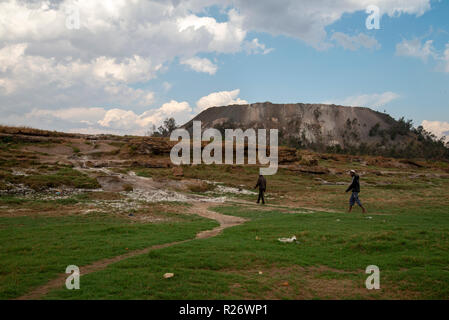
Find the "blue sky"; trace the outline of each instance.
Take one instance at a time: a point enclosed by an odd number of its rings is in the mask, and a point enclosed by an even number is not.
[[[217,105],[271,101],[275,103],[329,103],[368,107],[389,113],[396,118],[404,116],[440,136],[449,134],[449,1],[413,0],[334,1],[314,0],[245,1],[237,0],[136,1],[132,3],[121,1],[78,0],[24,1],[8,0],[0,4],[0,80],[0,111],[3,124],[26,125],[48,129],[96,133],[101,132],[143,134],[166,117],[173,116],[181,124],[206,108]],[[376,5],[380,11],[380,29],[367,30],[365,24],[368,15],[365,11],[368,5]]]

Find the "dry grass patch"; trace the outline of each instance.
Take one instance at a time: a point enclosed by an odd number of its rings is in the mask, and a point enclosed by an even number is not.
[[[225,270],[226,273],[238,274],[247,278],[251,281],[257,281],[257,288],[262,288],[263,291],[254,291],[251,284],[247,284],[243,282],[237,282],[231,285],[229,295],[236,296],[245,299],[258,299],[262,296],[266,299],[292,299],[296,300],[329,299],[335,300],[346,299],[415,299],[419,298],[419,293],[402,290],[388,282],[381,282],[381,290],[366,290],[364,281],[366,277],[364,270],[352,271],[339,270],[325,266],[317,266],[303,267],[299,266],[283,267],[272,267],[268,268],[261,266],[248,270]]]

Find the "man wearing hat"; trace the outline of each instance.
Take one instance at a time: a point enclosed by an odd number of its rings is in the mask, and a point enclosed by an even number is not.
[[[350,170],[350,174],[352,178],[352,182],[351,185],[347,188],[346,192],[352,190],[352,193],[349,202],[349,208],[348,212],[350,213],[351,212],[354,205],[356,202],[362,209],[364,214],[366,211],[359,199],[358,195],[360,191],[360,188],[359,175],[356,174],[355,170]]]

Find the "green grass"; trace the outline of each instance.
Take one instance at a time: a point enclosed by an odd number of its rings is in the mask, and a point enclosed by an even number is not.
[[[5,180],[15,184],[22,183],[37,191],[49,188],[53,188],[65,186],[76,188],[91,189],[99,188],[100,186],[96,180],[70,167],[63,167],[51,172],[44,172],[40,174],[35,173],[27,176],[22,176],[4,175]]]
[[[280,299],[373,298],[416,298],[449,299],[449,199],[447,195],[449,180],[440,169],[384,168],[347,161],[320,160],[320,164],[344,173],[313,175],[281,168],[276,175],[267,177],[269,202],[280,206],[258,212],[248,207],[227,205],[216,210],[223,213],[252,219],[243,225],[228,229],[215,238],[194,241],[155,251],[110,265],[107,269],[81,277],[81,291],[70,291],[63,288],[50,292],[46,299],[251,299],[276,298]],[[155,244],[193,238],[197,231],[216,227],[215,222],[196,217],[163,212],[172,222],[153,224],[131,223],[124,210],[121,217],[96,212],[83,216],[76,214],[95,200],[121,200],[121,194],[87,192],[64,199],[46,200],[25,198],[0,195],[0,299],[15,298],[52,279],[70,264],[82,266],[98,260]],[[14,152],[14,157],[10,156],[11,141],[0,142],[0,189],[6,187],[6,182],[23,183],[37,190],[55,187],[98,188],[97,181],[69,167],[36,163],[31,154]],[[221,182],[226,185],[253,190],[259,169],[251,166],[198,165],[183,167],[184,177],[174,177],[171,168],[114,168],[116,172],[134,171],[140,176],[167,179],[190,178]],[[345,189],[351,178],[345,173],[354,167],[361,173],[361,199],[369,212],[364,217],[356,207],[353,214],[345,214],[349,196]],[[368,292],[364,287],[365,267],[372,264],[380,266],[382,291]],[[299,244],[280,244],[277,237],[298,236]],[[340,213],[326,213],[316,209],[314,213],[302,213],[301,207],[330,209]],[[29,170],[30,176],[13,176],[12,167]],[[254,201],[258,197],[228,194],[226,196]],[[163,280],[162,274],[174,271],[175,277]],[[147,209],[150,214],[158,209],[159,204]],[[192,190],[204,194],[207,187]],[[30,216],[14,217],[15,212]],[[447,163],[440,163],[440,167],[447,170]],[[45,213],[61,213],[56,217]],[[288,206],[298,206],[296,212]],[[135,217],[146,212],[135,212]],[[286,280],[290,286],[281,286]],[[341,290],[346,285],[350,286],[348,290]],[[334,184],[323,184],[323,180]]]
[[[80,202],[82,198],[82,193],[73,197],[68,198],[54,199],[50,200],[26,198],[14,196],[0,196],[0,204],[7,205],[13,208],[27,208],[31,209],[42,210],[52,208],[56,208],[61,207],[63,210],[65,205],[72,205],[76,204]]]
[[[178,221],[153,224],[132,223],[128,220],[97,213],[92,213],[85,216],[41,217],[0,217],[0,299],[7,299],[14,298],[26,293],[35,287],[44,284],[58,275],[64,272],[66,267],[71,264],[82,266],[98,260],[123,254],[131,250],[139,249],[158,244],[193,238],[198,231],[213,228],[217,223],[195,216],[175,215]]]
[[[73,291],[64,289],[52,291],[46,298],[53,299],[224,299],[249,298],[262,299],[267,298],[294,299],[304,297],[321,298],[336,297],[310,287],[310,279],[348,280],[365,293],[361,296],[356,292],[349,292],[337,297],[346,299],[365,298],[414,298],[447,299],[449,295],[449,219],[445,207],[438,207],[410,210],[399,210],[393,215],[372,215],[372,220],[360,214],[320,213],[305,214],[297,213],[282,213],[278,211],[251,211],[241,207],[230,206],[218,208],[219,212],[252,219],[243,225],[228,229],[215,238],[194,241],[142,255],[111,265],[105,270],[81,277],[81,290]],[[372,264],[380,266],[382,293],[364,290],[365,268]],[[288,237],[292,235],[298,236],[299,244],[282,244],[276,240],[280,237]],[[312,266],[325,266],[332,269],[319,273],[310,272]],[[163,279],[162,275],[167,272],[175,272],[175,278]],[[283,281],[289,281],[289,289],[281,286]],[[306,268],[299,272],[295,267]],[[281,270],[278,274],[272,270]]]

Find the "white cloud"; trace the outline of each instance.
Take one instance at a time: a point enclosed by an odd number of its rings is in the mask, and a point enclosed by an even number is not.
[[[331,37],[331,40],[336,40],[337,44],[341,46],[345,49],[353,51],[357,50],[362,47],[369,49],[378,49],[381,47],[378,41],[374,38],[362,33],[357,34],[359,35],[352,36],[339,32],[334,32]]]
[[[170,83],[165,81],[165,82],[162,83],[163,90],[166,92],[170,91],[173,85]]]
[[[174,100],[171,100],[170,102],[163,104],[160,110],[164,114],[169,116],[180,112],[184,112],[186,111],[191,112],[192,110],[187,102],[178,102]]]
[[[430,132],[434,134],[439,138],[444,137],[449,137],[449,123],[447,122],[439,121],[435,121],[423,120],[422,125],[425,130]]]
[[[237,89],[232,91],[215,92],[203,97],[198,100],[195,112],[187,101],[180,102],[172,100],[157,108],[150,109],[144,112],[139,114],[130,109],[120,108],[112,108],[108,109],[101,107],[78,107],[59,109],[42,109],[34,108],[30,111],[20,115],[14,114],[7,116],[2,119],[2,124],[11,125],[26,125],[38,128],[64,131],[69,132],[90,133],[95,134],[100,133],[145,135],[153,126],[159,127],[166,118],[173,117],[178,125],[182,125],[192,119],[196,114],[212,106],[219,106],[235,104],[247,104],[247,102],[238,97],[241,90]]]
[[[402,14],[408,14],[421,15],[431,8],[430,4],[430,0],[410,0],[406,1],[402,0],[342,0],[338,1],[316,0],[305,0],[301,1],[293,0],[281,0],[277,1],[267,0],[256,0],[252,1],[244,0],[234,0],[243,19],[243,28],[251,30],[256,30],[260,32],[266,32],[276,35],[285,35],[297,38],[302,40],[318,49],[324,49],[330,46],[326,41],[327,36],[326,28],[342,18],[343,14],[351,14],[358,11],[365,11],[369,5],[375,5],[379,7],[381,11],[381,15],[387,14],[391,17],[396,17]]]
[[[164,119],[172,117],[176,120],[177,123],[181,125],[190,120],[193,116],[191,107],[188,102],[178,102],[172,99],[170,102],[163,104],[161,108],[160,108],[155,111],[150,111],[145,114],[146,118],[146,121],[150,122],[154,124],[160,124]]]
[[[358,95],[348,97],[342,100],[330,100],[323,103],[330,104],[337,104],[347,106],[357,106],[373,108],[380,107],[400,97],[399,95],[393,92],[388,91],[383,93],[368,94]]]
[[[205,110],[211,107],[218,106],[223,106],[237,104],[248,104],[248,102],[239,98],[238,96],[240,93],[240,89],[236,89],[231,91],[227,91],[215,92],[201,98],[197,102],[197,107],[196,112],[200,112]]]
[[[136,134],[142,134],[149,130],[152,125],[158,126],[167,118],[173,117],[179,125],[190,120],[192,109],[187,102],[178,102],[174,100],[164,104],[160,108],[149,110],[139,115],[130,110],[125,110],[117,108],[113,109],[107,111],[102,119],[96,122],[102,127],[129,132]]]
[[[269,53],[273,51],[275,49],[273,48],[266,48],[266,45],[259,42],[258,38],[254,38],[253,40],[245,42],[244,46],[245,50],[248,54],[251,54],[260,53],[264,55]]]
[[[78,105],[114,103],[124,103],[139,106],[148,106],[155,99],[152,91],[132,88],[130,84],[146,81],[154,77],[160,65],[153,66],[150,60],[137,56],[126,58],[119,62],[118,59],[107,58],[102,56],[88,62],[70,59],[58,61],[53,58],[47,58],[40,56],[31,56],[26,54],[27,44],[21,43],[3,47],[0,51],[0,105],[14,105],[17,111],[28,111],[30,106],[58,107],[64,105],[69,108]],[[0,111],[7,112],[8,110],[0,107]]]
[[[215,64],[213,64],[210,60],[206,58],[192,57],[193,58],[183,59],[179,63],[190,66],[190,68],[197,72],[202,72],[207,73],[211,75],[215,74],[218,68]]]
[[[211,17],[199,17],[194,14],[215,1],[195,1],[171,2],[138,0],[128,1],[73,0],[43,1],[8,0],[0,2],[0,113],[4,116],[29,112],[34,108],[45,109],[72,108],[80,105],[87,106],[106,105],[125,106],[129,108],[148,106],[154,102],[155,94],[151,89],[136,89],[144,87],[139,85],[157,77],[158,73],[177,56],[192,57],[201,52],[228,53],[240,51],[247,33],[241,26],[241,18],[235,10],[228,10],[228,20],[220,23]],[[66,28],[67,10],[70,5],[79,9],[80,25],[79,30]],[[214,73],[217,66],[202,59],[201,64],[193,66],[203,72]]]
[[[368,5],[377,5],[381,10],[381,14],[397,16],[403,13],[421,15],[430,9],[430,0],[342,0],[338,1],[318,0],[281,0],[277,1],[267,0],[202,0],[166,1],[121,0],[111,1],[88,0],[32,1],[19,1],[11,0],[1,2],[2,22],[0,33],[0,39],[19,41],[30,38],[34,41],[67,39],[77,49],[84,41],[84,46],[92,42],[82,40],[82,36],[96,37],[105,46],[94,49],[109,53],[111,49],[146,51],[162,47],[161,55],[166,54],[167,44],[175,44],[174,39],[186,45],[185,39],[177,37],[175,33],[183,33],[197,45],[197,31],[212,40],[203,42],[210,50],[231,51],[239,50],[239,44],[245,37],[247,30],[292,36],[303,40],[310,44],[317,44],[325,39],[326,33],[325,28],[340,19],[343,14],[364,11]],[[65,27],[65,9],[74,4],[79,9],[81,26],[78,35]],[[214,18],[205,16],[198,17],[195,13],[204,13],[203,9],[215,5],[224,8],[235,7],[229,11],[229,22],[217,22]],[[153,44],[148,42],[138,45],[144,38],[154,40]],[[125,42],[125,35],[133,34]]]
[[[92,108],[79,107],[75,108],[53,110],[47,109],[35,109],[19,117],[13,115],[4,120],[6,124],[19,125],[27,124],[36,127],[47,129],[55,129],[73,132],[88,133],[136,134],[141,135],[145,134],[153,125],[158,126],[167,118],[174,117],[178,124],[183,124],[192,118],[192,109],[187,102],[178,102],[173,100],[164,104],[159,108],[146,111],[141,114],[137,114],[133,111],[119,108],[107,109],[98,107]]]
[[[134,132],[145,132],[153,125],[158,126],[167,118],[173,117],[179,125],[184,124],[196,115],[188,102],[180,102],[172,100],[163,104],[160,108],[149,110],[139,115],[129,110],[115,109],[109,110],[105,115],[103,119],[97,122],[102,126],[110,128],[126,130],[133,128]],[[197,103],[196,113],[200,112],[212,106],[220,106],[236,104],[247,104],[247,101],[243,100],[238,97],[241,90],[237,89],[232,91],[227,91],[215,92],[199,99]]]
[[[34,109],[29,113],[26,114],[26,116],[36,118],[51,117],[59,119],[76,123],[78,122],[89,123],[94,123],[100,120],[105,116],[106,112],[105,108],[88,108],[81,107],[77,108],[72,108],[55,110],[41,109]]]
[[[111,81],[130,82],[130,83],[141,82],[149,80],[152,78],[152,66],[150,61],[139,56],[135,55],[131,58],[125,58],[123,62],[117,63],[113,58],[99,57],[93,61],[92,66],[93,68],[92,73],[98,78]],[[161,67],[159,64],[155,69],[156,72]]]
[[[405,39],[396,45],[396,55],[401,56],[406,56],[420,59],[426,63],[429,59],[429,58],[436,62],[438,71],[449,73],[449,43],[447,43],[443,52],[436,50],[433,44],[433,40],[426,40],[423,44],[420,39],[416,38],[408,40]]]
[[[125,85],[112,85],[104,88],[104,92],[108,93],[111,97],[108,103],[114,103],[122,105],[133,105],[141,107],[147,107],[151,105],[155,100],[155,96],[154,92],[142,89],[136,89],[129,87]]]
[[[227,53],[232,53],[240,50],[240,46],[246,35],[246,31],[241,28],[242,19],[235,9],[231,9],[228,14],[229,18],[229,22],[218,23],[213,17],[199,17],[195,15],[190,15],[177,19],[178,31],[181,33],[188,31],[206,31],[210,38],[208,45],[208,51],[213,51]]]
[[[416,39],[408,40],[404,39],[404,40],[396,45],[396,55],[401,56],[406,56],[411,57],[418,58],[426,62],[429,57],[435,58],[436,54],[434,49],[432,40],[427,40],[423,45],[420,39],[414,38]]]
[[[74,128],[99,127],[98,126],[97,122],[103,119],[107,112],[104,108],[94,107],[95,108],[76,107],[74,108],[69,108],[53,110],[47,109],[39,109],[35,108],[28,112],[21,114],[12,114],[2,118],[2,123],[9,125],[25,125],[37,128],[46,129],[65,131],[70,131]]]
[[[447,46],[446,47],[441,59],[443,63],[443,68],[444,72],[445,72],[449,73],[449,43],[445,45]]]
[[[117,108],[107,111],[103,119],[98,121],[101,126],[110,128],[128,130],[134,128],[140,124],[141,118],[132,111],[130,110],[125,110]]]

